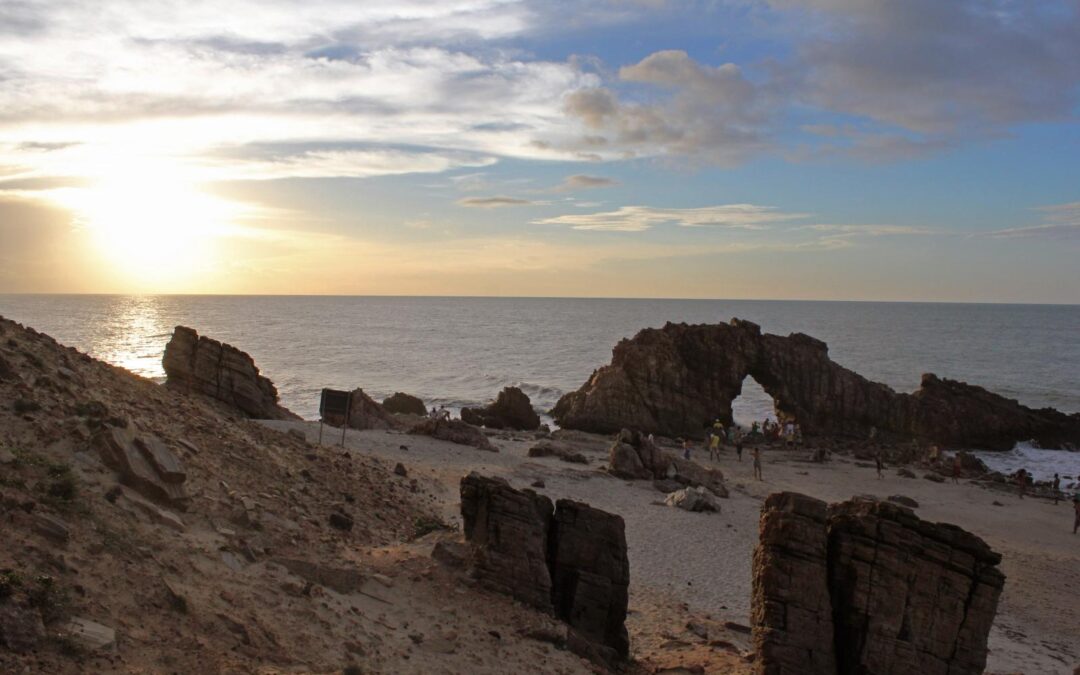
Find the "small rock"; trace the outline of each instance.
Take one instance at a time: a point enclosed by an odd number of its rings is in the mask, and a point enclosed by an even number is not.
[[[0,644],[17,653],[22,653],[34,650],[46,637],[46,632],[39,609],[32,607],[23,607],[7,602],[0,605]]]
[[[728,621],[724,624],[726,629],[731,631],[745,634],[749,634],[752,632],[750,627],[736,622]]]
[[[407,471],[404,465],[400,462],[396,464],[394,469],[394,473],[399,476],[403,477],[407,477]]]
[[[898,476],[906,478],[912,479],[916,478],[916,474],[910,470],[906,468],[901,468],[896,471]]]
[[[330,526],[343,531],[349,531],[353,528],[354,522],[350,516],[339,512],[330,513],[329,520]]]
[[[392,588],[394,584],[392,579],[385,575],[377,573],[371,574],[371,578],[387,588]]]
[[[708,630],[706,626],[696,621],[689,621],[686,625],[687,630],[703,640],[708,640]]]
[[[890,501],[911,508],[918,508],[919,504],[916,500],[902,495],[893,495],[888,497],[888,501]]]
[[[0,464],[10,464],[15,462],[16,458],[14,454],[8,449],[0,446]]]
[[[944,483],[945,478],[935,473],[927,473],[923,475],[923,479],[929,480],[933,482],[940,483]]]
[[[40,534],[59,543],[66,543],[70,538],[70,529],[66,522],[54,516],[39,513],[34,516],[34,529]]]
[[[531,487],[540,489],[546,487],[545,481],[541,479],[537,479],[531,483]]]

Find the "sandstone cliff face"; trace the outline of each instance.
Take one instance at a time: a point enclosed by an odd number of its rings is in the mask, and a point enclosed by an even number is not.
[[[762,508],[760,542],[754,555],[753,616],[757,672],[772,674],[801,673],[852,675],[860,673],[928,675],[935,674],[961,675],[981,673],[985,667],[988,637],[1005,579],[997,567],[1001,559],[979,538],[953,525],[925,523],[909,510],[886,502],[858,499],[828,507],[822,501],[791,493],[771,494]]]
[[[179,391],[202,394],[231,405],[248,417],[256,419],[297,419],[296,415],[279,405],[277,390],[271,381],[260,373],[251,356],[230,345],[200,335],[193,329],[178,325],[166,347],[163,360],[168,386]]]
[[[629,569],[623,518],[579,502],[560,500],[553,506],[549,499],[530,490],[515,490],[504,479],[484,477],[474,472],[461,480],[461,506],[466,539],[472,544],[474,569],[481,583],[491,589],[508,594],[534,607],[553,614],[567,623],[576,634],[593,645],[587,652],[601,654],[608,663],[626,659],[629,653],[629,639],[625,624],[628,601]]]
[[[535,430],[540,427],[540,419],[532,407],[529,397],[517,387],[505,387],[498,395],[494,402],[485,407],[479,408],[463,408],[461,412],[461,419],[470,424],[496,429]]]
[[[662,329],[644,329],[631,340],[623,340],[614,348],[612,363],[594,372],[586,384],[561,398],[551,412],[560,427],[610,434],[627,427],[661,435],[701,437],[706,424],[719,417],[726,425],[732,422],[731,403],[740,394],[744,378],[751,375],[774,400],[779,418],[797,420],[806,434],[818,435],[866,435],[871,428],[932,442],[990,448],[1009,448],[1018,440],[1034,439],[1046,446],[1080,445],[1080,414],[1067,415],[1051,409],[1034,410],[975,386],[926,375],[915,394],[898,394],[884,384],[872,382],[830,360],[826,344],[802,333],[785,337],[762,333],[758,325],[736,319],[729,324],[705,325],[668,324]]]

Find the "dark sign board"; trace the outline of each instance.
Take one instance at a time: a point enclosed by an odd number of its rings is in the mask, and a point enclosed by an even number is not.
[[[328,415],[337,415],[346,416],[349,411],[351,399],[351,392],[328,389],[323,389],[321,397],[319,410],[320,416],[324,417]]]

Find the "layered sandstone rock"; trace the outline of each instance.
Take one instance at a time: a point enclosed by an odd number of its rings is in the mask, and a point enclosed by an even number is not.
[[[160,439],[150,434],[140,433],[132,428],[105,427],[97,432],[93,438],[93,443],[105,465],[118,473],[121,482],[151,500],[184,510],[190,500],[185,489],[186,473],[180,460]]]
[[[235,407],[248,417],[259,419],[299,419],[278,403],[278,393],[272,382],[260,373],[251,356],[230,345],[199,335],[193,328],[177,326],[164,352],[163,365],[169,387],[189,393],[203,394]]]
[[[397,392],[385,399],[382,403],[383,408],[389,413],[398,414],[409,414],[425,416],[427,413],[424,402],[419,398],[402,392]]]
[[[532,407],[529,397],[518,387],[506,387],[498,395],[495,401],[487,406],[480,408],[463,408],[461,412],[461,419],[470,424],[496,429],[535,430],[540,427],[540,419]]]
[[[661,435],[701,437],[706,424],[717,418],[728,424],[732,422],[731,403],[741,392],[743,380],[751,375],[774,400],[779,419],[798,421],[805,433],[815,435],[866,435],[871,428],[937,443],[992,448],[1009,448],[1018,440],[1034,439],[1048,447],[1080,444],[1080,413],[1067,415],[1052,409],[1034,410],[975,386],[925,375],[920,389],[912,394],[898,394],[884,384],[872,382],[830,360],[826,343],[798,332],[785,337],[762,333],[758,325],[733,318],[730,324],[705,325],[667,324],[661,329],[647,329],[615,346],[611,363],[597,370],[581,388],[562,397],[551,412],[561,427],[610,434],[627,427]]]
[[[761,518],[761,539],[754,556],[753,621],[758,673],[917,674],[942,673],[960,675],[981,673],[985,667],[988,637],[1005,579],[997,567],[1001,559],[979,538],[955,526],[922,521],[911,510],[886,502],[859,498],[829,507],[815,499],[791,493],[777,493],[766,499]]]
[[[472,546],[474,571],[483,586],[512,596],[532,606],[555,615],[570,625],[574,634],[593,644],[586,653],[598,654],[608,662],[623,660],[629,655],[629,641],[625,623],[628,599],[629,570],[624,523],[621,517],[569,500],[560,500],[553,506],[549,499],[530,490],[515,490],[504,479],[484,477],[473,472],[461,480],[461,504],[465,536]]]

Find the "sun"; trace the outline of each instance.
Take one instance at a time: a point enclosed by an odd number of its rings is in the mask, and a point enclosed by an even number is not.
[[[78,227],[84,230],[97,254],[109,267],[113,274],[143,290],[168,290],[189,285],[212,273],[217,262],[218,244],[241,213],[238,205],[202,191],[199,185],[175,168],[157,163],[129,166],[100,175],[87,187],[69,190],[63,201],[73,210]]]

